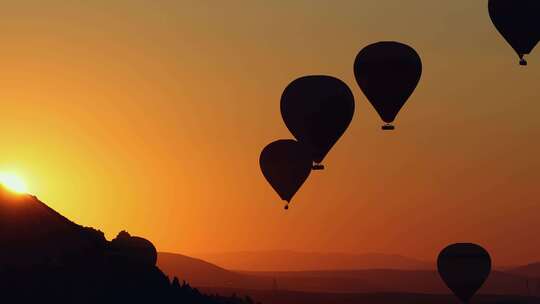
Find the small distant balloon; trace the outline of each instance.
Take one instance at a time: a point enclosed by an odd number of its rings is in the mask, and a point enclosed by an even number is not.
[[[417,52],[409,46],[398,42],[379,42],[370,45],[361,50],[355,59],[354,68],[355,77],[359,86],[381,118],[386,124],[381,128],[384,130],[393,130],[395,127],[391,124],[416,88],[420,80],[422,72],[422,64],[421,59]]]
[[[468,303],[473,296],[481,287],[487,279],[491,271],[491,259],[489,254],[485,249],[478,245],[469,243],[458,243],[446,247],[439,255],[437,264],[439,273],[441,277],[451,291],[464,303]]]
[[[309,176],[312,168],[312,160],[309,151],[303,144],[293,140],[279,140],[271,143],[264,148],[260,156],[259,162],[262,173],[271,186],[278,194],[282,200],[284,200],[289,204],[293,197]],[[287,204],[284,209],[289,209]]]
[[[489,0],[488,7],[491,20],[499,32],[515,51],[519,57],[521,65],[527,65],[527,62],[523,56],[530,54],[537,44],[540,38],[540,0]]]
[[[290,83],[284,91],[281,100],[281,113],[286,126],[297,140],[305,145],[310,151],[312,160],[315,164],[312,169],[317,170],[325,168],[320,164],[331,149],[347,129],[353,117],[355,108],[354,96],[349,87],[343,81],[330,76],[318,75],[316,76],[307,76],[299,78]]]

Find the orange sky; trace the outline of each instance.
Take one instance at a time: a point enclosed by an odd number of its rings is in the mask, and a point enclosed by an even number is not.
[[[540,218],[539,103],[540,55],[530,55],[528,68],[519,67],[517,58],[495,30],[488,17],[486,1],[449,1],[411,0],[406,8],[396,0],[231,1],[221,2],[206,0],[179,1],[107,0],[83,1],[53,0],[21,0],[4,2],[0,11],[0,112],[0,171],[16,171],[27,180],[31,192],[74,221],[103,230],[110,238],[123,228],[152,240],[160,250],[186,253],[276,249],[395,253],[430,260],[449,242],[476,241],[490,250],[496,263],[519,263],[540,259],[540,244],[536,241]],[[327,171],[315,172],[293,200],[293,208],[284,213],[280,200],[261,175],[257,162],[261,149],[274,139],[291,137],[280,118],[279,97],[290,80],[306,74],[331,74],[344,80],[355,93],[357,110],[350,128],[326,158]],[[424,74],[418,89],[396,121],[398,130],[389,134],[381,132],[379,119],[355,84],[352,69],[353,59],[361,47],[380,40],[398,40],[414,46],[423,58]]]

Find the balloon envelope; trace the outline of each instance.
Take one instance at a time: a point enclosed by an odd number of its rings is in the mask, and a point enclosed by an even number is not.
[[[311,171],[312,161],[309,152],[304,145],[294,140],[278,140],[266,146],[261,153],[259,161],[261,170],[266,179],[282,199],[289,202],[308,177]]]
[[[339,79],[329,76],[307,76],[295,80],[287,86],[282,95],[281,102],[281,113],[286,126],[297,140],[305,144],[310,151],[312,160],[316,163],[320,163],[349,126],[354,114],[355,107],[353,94],[348,86]]]
[[[439,254],[438,261],[438,270],[441,277],[446,284],[459,299],[466,304],[480,288],[489,276],[491,269],[491,259],[489,253],[483,248],[476,244],[464,243],[459,243],[448,246]]]
[[[398,42],[379,42],[370,45],[361,50],[357,56],[354,65],[354,72],[357,82],[361,89],[384,122],[388,124],[394,121],[399,112],[416,88],[421,77],[422,71],[422,64],[421,59],[417,52],[409,46]],[[385,129],[391,129],[388,125]]]
[[[512,47],[522,60],[524,55],[530,54],[540,39],[540,1],[536,0],[490,0],[488,4],[488,8],[491,20],[497,29],[504,38]],[[527,64],[524,60],[520,63]]]

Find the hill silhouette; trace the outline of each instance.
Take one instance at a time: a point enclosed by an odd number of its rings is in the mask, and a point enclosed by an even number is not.
[[[532,263],[530,264],[517,267],[507,270],[510,273],[527,277],[532,278],[536,278],[540,279],[540,262],[535,262],[537,263]]]
[[[235,297],[206,296],[186,283],[181,284],[176,278],[172,281],[155,265],[157,258],[156,250],[151,242],[142,238],[133,236],[124,231],[111,241],[107,241],[102,231],[87,227],[80,226],[61,215],[33,196],[12,194],[0,185],[0,292],[2,303],[142,303],[253,303],[251,299],[242,299]]]
[[[366,269],[362,270],[306,271],[280,271],[276,272],[244,271],[232,271],[201,260],[192,258],[182,255],[167,253],[159,253],[158,264],[162,270],[171,276],[178,276],[186,278],[197,288],[249,290],[272,290],[277,287],[281,290],[315,293],[390,293],[447,294],[451,293],[435,270]],[[540,280],[529,279],[521,275],[499,271],[494,271],[480,291],[480,294],[536,296],[540,296],[540,289],[534,287],[540,285]]]
[[[435,263],[418,260],[398,255],[374,253],[364,254],[331,253],[311,252],[303,252],[280,250],[274,251],[246,251],[219,253],[205,253],[197,254],[198,257],[210,262],[229,269],[251,271],[296,271],[345,270],[386,269],[411,270],[422,270],[435,269]]]
[[[179,254],[159,252],[158,255],[158,265],[163,271],[171,276],[176,276],[184,278],[190,282],[194,286],[219,286],[223,287],[230,286],[242,286],[249,281],[250,277],[245,275],[228,270],[202,260]]]

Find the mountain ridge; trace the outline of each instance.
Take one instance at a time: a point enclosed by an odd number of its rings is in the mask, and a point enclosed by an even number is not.
[[[396,292],[433,294],[449,294],[450,291],[441,280],[436,270],[410,270],[388,269],[341,270],[281,271],[236,271],[213,265],[221,271],[227,271],[226,279],[214,276],[200,275],[186,278],[198,288],[228,288],[262,290],[271,290],[277,288],[281,290],[312,292],[339,293],[363,293]],[[480,294],[513,294],[526,296],[532,293],[536,295],[540,294],[540,289],[530,288],[534,285],[540,287],[540,281],[530,280],[530,285],[523,276],[495,270],[481,290]],[[170,275],[183,276],[162,263],[161,268]],[[174,258],[175,254],[168,253],[169,258]]]
[[[519,266],[506,270],[510,273],[527,277],[540,279],[540,262],[533,262],[535,263],[530,263],[526,265]]]
[[[218,253],[199,253],[196,256],[204,260],[231,270],[240,271],[298,271],[321,270],[352,270],[371,269],[375,268],[382,269],[435,269],[434,263],[424,261],[395,254],[369,253],[363,253],[357,254],[353,253],[331,252],[308,252],[289,250],[269,250],[267,251],[237,251]]]
[[[108,242],[102,231],[89,227],[84,227],[71,221],[42,202],[35,196],[10,192],[0,185],[0,284],[2,288],[2,303],[139,303],[143,302],[154,303],[219,304],[225,303],[242,304],[247,302],[237,297],[206,296],[184,282],[182,285],[176,277],[172,282],[156,265],[157,251],[151,242],[143,238],[131,235],[125,231],[120,232],[117,237]]]

